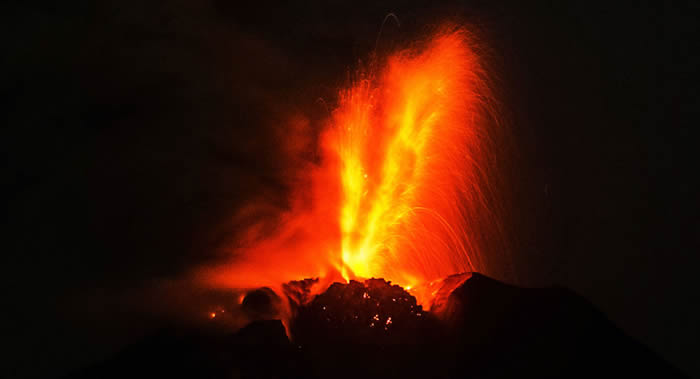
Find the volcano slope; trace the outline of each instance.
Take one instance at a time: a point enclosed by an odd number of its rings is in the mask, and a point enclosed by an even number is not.
[[[307,303],[294,305],[290,329],[293,339],[289,340],[284,326],[280,320],[256,320],[235,333],[213,333],[197,329],[164,330],[129,347],[110,359],[74,373],[70,378],[290,378],[414,378],[555,378],[626,377],[683,378],[681,373],[643,345],[626,335],[583,298],[564,288],[521,288],[505,284],[477,273],[448,278],[445,282],[459,285],[444,286],[430,312],[424,311],[406,291],[379,278],[363,282],[336,283]],[[263,307],[276,303],[276,298],[269,302],[257,301]]]

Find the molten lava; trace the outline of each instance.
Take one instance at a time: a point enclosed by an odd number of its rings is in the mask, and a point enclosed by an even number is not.
[[[342,194],[340,214],[342,272],[344,277],[387,278],[405,287],[412,287],[459,272],[474,270],[473,257],[479,253],[468,242],[479,231],[469,221],[464,202],[481,201],[476,177],[480,158],[480,125],[476,124],[481,104],[480,71],[477,58],[468,46],[463,33],[455,32],[435,37],[422,52],[405,51],[390,57],[384,69],[342,93],[340,104],[334,115],[329,144],[338,157]]]
[[[338,102],[321,137],[322,164],[311,169],[311,190],[300,188],[289,212],[284,214],[274,228],[257,227],[250,229],[247,242],[236,250],[236,259],[229,266],[206,271],[207,281],[218,286],[241,288],[268,286],[278,291],[284,282],[319,277],[315,294],[325,290],[334,281],[356,279],[384,278],[407,289],[427,308],[437,289],[432,283],[451,274],[485,269],[482,251],[488,237],[497,228],[490,204],[489,173],[491,126],[490,99],[481,64],[470,35],[464,29],[444,28],[429,39],[384,58],[376,58],[349,88],[340,91]]]
[[[297,308],[297,312],[291,326],[292,334],[297,337],[296,342],[302,345],[333,346],[353,344],[362,345],[405,345],[419,341],[424,343],[437,336],[439,328],[434,317],[423,310],[414,297],[397,285],[392,285],[381,279],[370,279],[362,283],[352,280],[347,283],[335,283],[308,303]]]

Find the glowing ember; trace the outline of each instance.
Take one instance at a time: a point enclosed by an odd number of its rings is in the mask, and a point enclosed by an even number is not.
[[[338,104],[321,139],[323,164],[311,170],[311,190],[302,190],[294,197],[291,212],[282,215],[272,234],[263,222],[250,230],[243,247],[236,250],[237,259],[230,266],[206,271],[206,280],[218,286],[245,288],[267,286],[281,294],[281,284],[306,278],[320,278],[293,295],[301,299],[325,290],[333,281],[372,278],[385,278],[411,291],[419,303],[427,307],[437,291],[436,281],[452,274],[485,269],[480,252],[496,225],[489,204],[488,150],[490,135],[489,98],[480,63],[467,32],[461,29],[448,28],[412,48],[378,60],[359,76],[354,85],[340,92]],[[381,319],[382,326],[389,326],[396,321]]]
[[[331,341],[334,345],[359,343],[363,345],[370,344],[397,344],[414,343],[436,337],[440,330],[435,319],[423,316],[422,307],[416,303],[416,299],[402,288],[380,279],[369,279],[363,283],[352,280],[348,284],[334,283],[324,292],[315,297],[310,303],[299,307],[291,326],[292,332],[298,344],[323,346]]]

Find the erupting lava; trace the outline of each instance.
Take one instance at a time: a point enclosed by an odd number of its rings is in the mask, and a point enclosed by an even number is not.
[[[489,91],[483,79],[483,70],[469,34],[463,29],[445,28],[428,40],[372,64],[349,89],[341,90],[338,103],[321,138],[323,163],[312,170],[312,190],[300,196],[299,204],[282,217],[282,224],[272,237],[253,228],[250,243],[230,266],[207,271],[207,280],[220,286],[247,288],[266,285],[276,289],[286,281],[321,277],[319,292],[336,280],[384,278],[405,288],[427,307],[432,294],[431,282],[459,272],[484,270],[481,252],[490,229],[497,229],[489,200],[489,149],[492,121],[489,110]]]
[[[338,155],[342,194],[340,216],[342,263],[343,277],[388,278],[406,288],[458,272],[471,271],[474,267],[473,257],[478,253],[469,243],[475,232],[469,224],[464,202],[481,201],[475,172],[478,168],[480,128],[476,123],[481,99],[478,60],[467,46],[463,32],[436,36],[423,52],[405,51],[390,57],[385,68],[375,77],[366,78],[350,89],[342,93],[339,107],[334,115],[329,144]]]

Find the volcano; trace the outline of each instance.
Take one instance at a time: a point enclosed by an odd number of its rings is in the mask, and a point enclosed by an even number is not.
[[[75,378],[135,377],[214,378],[466,378],[529,377],[543,378],[608,376],[669,378],[682,376],[659,357],[623,333],[581,297],[563,288],[527,289],[506,284],[476,272],[503,273],[508,263],[495,259],[494,253],[507,250],[503,241],[498,180],[498,138],[502,131],[477,41],[464,27],[444,26],[427,38],[385,57],[374,56],[338,94],[337,103],[319,137],[320,160],[307,168],[286,212],[270,226],[263,221],[245,230],[237,245],[227,250],[232,261],[203,269],[198,278],[206,287],[239,292],[241,305],[233,312],[245,316],[245,326],[237,331],[216,326],[225,318],[212,311],[207,328],[167,330],[125,350],[113,359],[76,374]],[[244,208],[244,216],[256,212]]]
[[[414,297],[400,287],[381,279],[371,279],[364,282],[335,283],[308,303],[296,305],[291,325],[292,339],[288,337],[281,320],[264,319],[265,310],[277,302],[264,296],[277,296],[267,291],[254,292],[251,309],[257,308],[262,318],[234,333],[220,333],[204,328],[185,330],[165,330],[129,347],[109,360],[74,374],[69,378],[220,378],[489,378],[634,377],[675,378],[683,376],[658,356],[625,334],[581,297],[563,288],[526,289],[505,284],[477,273],[452,276],[444,279],[431,311],[423,310]]]

